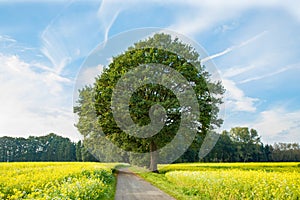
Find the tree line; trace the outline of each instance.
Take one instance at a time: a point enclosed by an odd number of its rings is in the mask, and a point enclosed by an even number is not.
[[[39,161],[97,161],[82,144],[81,141],[76,143],[72,142],[69,138],[62,137],[57,135],[53,133],[47,134],[49,135],[39,137],[31,136],[27,138],[17,137],[0,137],[0,162],[13,162],[34,161],[38,162]]]
[[[214,135],[219,138],[214,147],[203,159],[199,160],[198,153],[199,147],[191,146],[176,162],[249,162],[284,162],[291,161],[300,162],[300,143],[276,143],[272,145],[262,143],[261,139],[256,130],[245,127],[236,127],[228,131],[224,131],[220,134]],[[68,138],[62,137],[52,133],[45,136],[35,137],[34,135],[27,138],[17,137],[0,137],[0,162],[11,162],[34,161],[97,161],[97,159],[83,146],[82,141],[73,142]]]
[[[228,131],[224,131],[218,135],[216,133],[216,137],[219,137],[217,142],[212,150],[200,161],[209,162],[283,162],[300,161],[300,147],[299,143],[276,143],[272,145],[268,144],[263,144],[260,137],[255,129],[250,129],[247,127],[236,127]],[[190,150],[183,156],[179,162],[184,161],[189,161],[190,156],[194,151]]]

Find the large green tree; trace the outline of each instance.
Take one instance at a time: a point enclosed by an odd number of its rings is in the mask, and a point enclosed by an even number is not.
[[[77,126],[82,134],[89,139],[92,149],[96,152],[102,146],[95,147],[95,142],[100,137],[96,133],[100,126],[106,138],[112,142],[121,149],[131,152],[142,153],[150,152],[150,170],[156,171],[159,160],[159,156],[167,158],[171,155],[159,155],[158,151],[173,140],[178,130],[183,130],[187,133],[183,137],[187,136],[189,132],[195,132],[203,138],[210,129],[220,126],[222,120],[218,118],[218,105],[222,103],[220,96],[225,92],[220,82],[214,82],[210,80],[210,75],[201,64],[199,55],[193,47],[180,41],[178,38],[172,38],[171,35],[163,34],[157,34],[143,41],[139,41],[123,53],[113,58],[113,60],[97,79],[92,92],[88,86],[80,92],[79,104],[75,109],[79,116],[79,121]],[[196,101],[192,101],[195,105],[190,106],[184,103],[189,100],[188,94],[185,100],[177,99],[181,92],[186,91],[191,86]],[[119,90],[123,90],[130,93],[130,98],[123,101],[122,96],[129,93],[114,93],[121,79],[123,84]],[[127,104],[130,118],[121,112],[123,104]],[[130,75],[130,72],[143,67],[143,70],[138,71],[138,79],[135,74]],[[178,77],[184,77],[188,84],[178,83]],[[153,77],[160,77],[151,82],[147,82],[149,75]],[[90,120],[96,114],[97,124],[91,124],[95,122]],[[192,107],[199,109],[199,115],[196,115]],[[169,87],[158,83],[170,82]],[[95,113],[88,111],[92,111],[91,102],[95,107]],[[174,78],[172,70],[180,74]],[[152,131],[157,134],[149,135],[146,134]],[[180,151],[180,146],[176,145],[174,147]],[[137,137],[136,136],[141,133],[146,135]],[[87,93],[95,93],[91,97]],[[131,119],[135,126],[130,125]],[[119,104],[114,104],[114,98]],[[141,127],[147,127],[142,130]],[[184,138],[181,138],[184,144]],[[155,64],[155,68],[151,67]],[[174,146],[170,145],[170,149]]]

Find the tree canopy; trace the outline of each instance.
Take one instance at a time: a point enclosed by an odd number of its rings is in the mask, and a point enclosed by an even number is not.
[[[220,82],[214,82],[210,80],[210,75],[200,61],[198,52],[191,46],[167,34],[160,33],[142,41],[137,42],[123,53],[114,57],[112,61],[97,78],[93,86],[86,87],[80,91],[78,105],[74,110],[79,116],[78,128],[85,139],[84,141],[95,155],[99,157],[99,151],[106,139],[122,150],[123,156],[129,152],[129,157],[133,155],[142,155],[141,160],[148,160],[149,166],[152,171],[157,170],[157,162],[166,162],[167,158],[175,160],[172,156],[178,152],[184,153],[191,143],[197,141],[199,149],[199,140],[194,140],[200,136],[204,137],[209,130],[220,126],[222,122],[218,117],[218,107],[222,102],[221,95],[225,92]],[[136,160],[134,156],[128,159]],[[167,147],[170,151],[164,151]]]
[[[25,161],[76,161],[75,152],[75,145],[70,140],[70,139],[59,136],[53,133],[47,134],[49,135],[37,137],[31,136],[28,138],[0,137],[0,161],[10,162]]]
[[[12,162],[35,161],[97,161],[93,155],[91,155],[87,148],[83,146],[81,141],[78,141],[76,144],[68,138],[57,135],[53,133],[43,136],[29,136],[28,138],[16,137],[7,137],[9,136],[0,137],[0,162]]]

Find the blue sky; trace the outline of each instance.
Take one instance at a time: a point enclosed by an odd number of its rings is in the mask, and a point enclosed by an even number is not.
[[[236,126],[246,126],[256,129],[262,137],[262,141],[266,143],[283,142],[300,142],[300,86],[299,82],[300,68],[300,1],[278,1],[274,0],[258,1],[230,1],[212,0],[194,1],[190,0],[180,1],[156,1],[121,0],[101,1],[11,1],[0,0],[0,136],[8,135],[13,136],[43,135],[52,132],[69,137],[75,140],[79,135],[74,127],[75,119],[72,111],[74,90],[77,75],[83,62],[95,47],[115,35],[132,29],[150,27],[166,28],[175,31],[192,39],[201,45],[209,55],[206,59],[214,62],[220,74],[223,83],[227,91],[225,95],[225,112],[223,129],[229,129]]]

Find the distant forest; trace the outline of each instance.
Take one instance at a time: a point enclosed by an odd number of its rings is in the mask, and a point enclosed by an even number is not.
[[[87,149],[83,147],[81,141],[74,143],[68,138],[62,137],[52,133],[45,136],[37,137],[31,136],[27,138],[17,137],[19,138],[11,137],[0,137],[0,162],[11,162],[34,161],[96,161],[96,159],[89,153]]]
[[[252,138],[253,135],[256,135],[256,130],[252,129],[248,131],[248,128],[233,128],[230,132],[224,131],[219,136],[218,142],[216,144],[206,157],[204,157],[203,161],[216,162],[300,162],[300,147],[299,143],[274,143],[273,145],[267,144],[266,145],[261,142],[259,136]],[[240,137],[232,133],[237,129],[244,129],[244,131],[250,133],[245,137]]]
[[[271,162],[300,161],[300,145],[297,143],[276,143],[272,145],[264,145],[260,140],[260,138],[255,130],[242,127],[232,128],[230,132],[224,131],[222,134],[218,135],[219,139],[210,153],[201,160],[197,157],[199,148],[196,147],[188,149],[176,162],[196,162],[200,161],[205,162]],[[52,133],[45,136],[38,137],[32,136],[27,138],[17,137],[0,137],[0,162],[11,162],[34,161],[97,161],[82,144],[82,141],[75,143],[68,138],[62,137]]]

